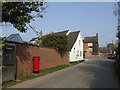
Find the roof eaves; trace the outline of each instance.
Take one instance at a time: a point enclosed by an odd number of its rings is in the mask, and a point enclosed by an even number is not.
[[[71,32],[68,36],[68,51],[72,51],[71,50],[75,43],[78,36],[80,32],[81,31],[74,31],[76,32]]]

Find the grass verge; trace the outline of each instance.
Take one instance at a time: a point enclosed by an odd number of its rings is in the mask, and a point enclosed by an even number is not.
[[[40,73],[32,73],[24,77],[22,77],[18,80],[14,80],[6,82],[5,81],[2,85],[2,88],[4,88],[12,86],[18,83],[20,83],[27,80],[33,79],[37,77],[45,75],[49,73],[53,73],[52,72],[60,70],[66,68],[70,66],[69,64],[65,64],[67,65],[62,65],[50,68],[42,70],[40,70]]]
[[[10,81],[2,83],[2,88],[6,88],[14,85],[18,83],[20,83],[27,80],[33,79],[40,76],[46,75],[46,74],[54,72],[68,67],[78,64],[82,62],[84,62],[84,60],[80,60],[82,61],[72,62],[70,64],[62,65],[50,68],[46,69],[40,70],[40,73],[35,74],[37,73],[32,73],[24,77],[22,77],[18,80]]]

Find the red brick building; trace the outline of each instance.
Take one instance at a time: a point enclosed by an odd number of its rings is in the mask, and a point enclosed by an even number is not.
[[[99,47],[98,40],[98,33],[96,33],[96,36],[85,37],[83,41],[84,45],[83,47],[84,49],[84,57],[90,57],[94,55],[98,55],[99,54],[98,45]]]

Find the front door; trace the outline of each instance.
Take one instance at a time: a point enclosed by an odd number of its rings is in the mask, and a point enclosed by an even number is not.
[[[11,81],[9,80],[14,80],[15,78],[15,46],[10,45],[6,45],[3,50],[3,60],[2,73],[2,82]]]

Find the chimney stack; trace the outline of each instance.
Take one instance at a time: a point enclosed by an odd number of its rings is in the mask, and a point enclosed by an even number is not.
[[[96,33],[97,38],[98,37],[98,33]]]
[[[42,36],[42,30],[39,34],[39,37],[41,40]]]

